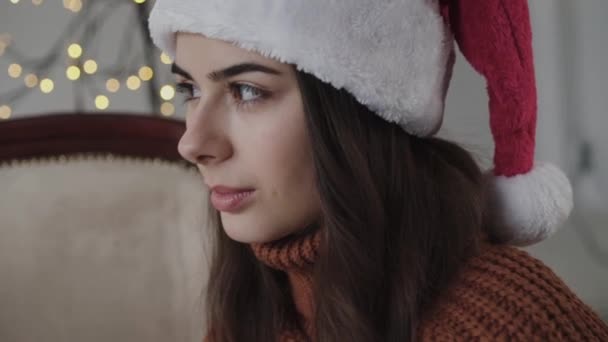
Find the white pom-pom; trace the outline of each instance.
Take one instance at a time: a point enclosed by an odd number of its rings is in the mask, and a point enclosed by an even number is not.
[[[507,244],[519,246],[527,246],[541,241],[553,234],[568,217],[573,207],[572,188],[566,175],[554,165],[546,163],[536,163],[531,171],[526,174],[511,177],[499,176],[493,176],[491,198],[491,204],[498,220],[491,228],[490,233],[494,239]]]

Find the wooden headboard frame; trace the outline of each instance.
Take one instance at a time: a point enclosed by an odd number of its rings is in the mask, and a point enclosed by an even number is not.
[[[185,130],[185,124],[180,120],[157,117],[148,114],[118,113],[51,113],[39,116],[0,121],[0,161],[18,160],[56,156],[88,153],[101,154],[110,154],[124,156],[148,158],[158,158],[170,161],[177,161],[186,162],[179,154],[177,150],[178,141]]]

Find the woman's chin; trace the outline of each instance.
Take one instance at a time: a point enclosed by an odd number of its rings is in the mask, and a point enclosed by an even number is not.
[[[226,219],[223,218],[223,224],[224,230],[228,237],[235,241],[248,244],[253,243],[262,243],[274,241],[280,239],[280,238],[289,234],[289,232],[285,232],[269,229],[268,225],[261,227],[243,222],[235,222],[238,220]]]

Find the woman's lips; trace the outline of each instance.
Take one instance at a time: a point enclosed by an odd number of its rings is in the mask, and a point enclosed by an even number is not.
[[[255,190],[253,189],[238,189],[221,186],[217,186],[212,188],[211,189],[211,195],[210,197],[212,205],[219,211],[228,212],[232,212],[236,211],[252,200],[251,197]]]

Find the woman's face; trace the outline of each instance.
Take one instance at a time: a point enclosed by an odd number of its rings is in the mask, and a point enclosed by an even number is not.
[[[300,230],[319,219],[321,210],[314,179],[314,169],[302,101],[294,71],[291,66],[242,49],[225,42],[194,34],[178,33],[175,63],[172,69],[177,76],[178,90],[186,93],[187,103],[186,130],[178,145],[179,154],[197,166],[211,192],[211,203],[220,211],[222,223],[228,236],[234,240],[246,243],[273,241]]]

